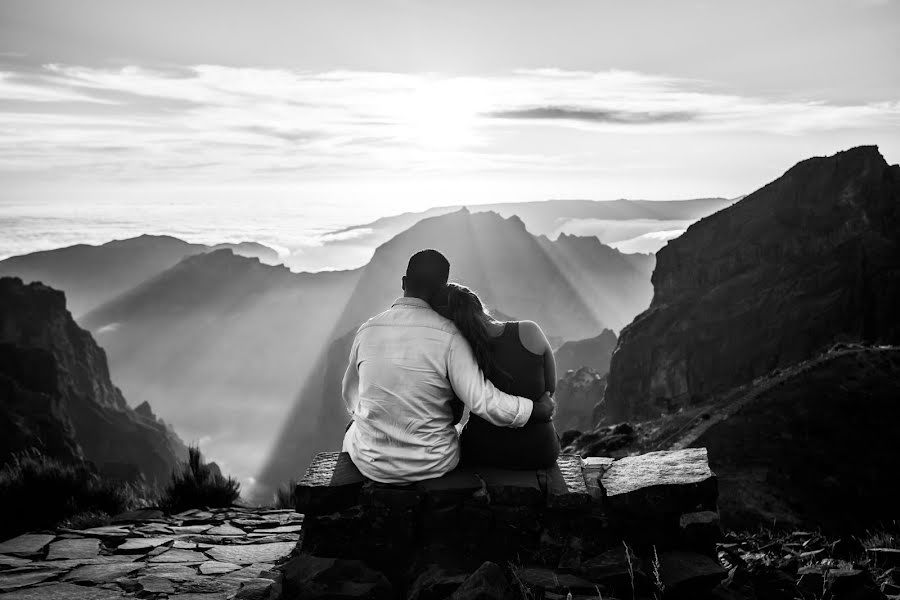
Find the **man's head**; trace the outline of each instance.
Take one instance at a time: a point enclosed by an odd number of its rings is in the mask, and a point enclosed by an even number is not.
[[[427,301],[437,291],[448,282],[449,274],[449,262],[439,251],[428,249],[417,252],[409,259],[406,274],[402,279],[402,287],[406,297],[417,297]]]

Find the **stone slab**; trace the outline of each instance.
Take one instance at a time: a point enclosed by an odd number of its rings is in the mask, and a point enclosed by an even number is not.
[[[614,463],[615,459],[608,457],[588,457],[583,460],[583,474],[588,492],[594,501],[601,501],[603,497],[603,490],[599,480]]]
[[[208,561],[201,564],[199,568],[200,573],[204,575],[211,575],[228,573],[240,570],[241,566],[233,563],[216,561]]]
[[[606,506],[615,510],[623,510],[645,518],[658,516],[663,513],[682,513],[706,510],[715,510],[717,495],[717,484],[715,476],[709,468],[706,448],[690,448],[684,450],[652,452],[637,456],[627,457],[616,460],[599,480],[603,489]]]
[[[93,584],[112,582],[119,578],[142,568],[144,565],[140,563],[135,563],[116,562],[112,563],[107,563],[91,565],[85,565],[78,567],[63,577],[63,581]]]
[[[582,506],[590,502],[590,495],[586,486],[583,473],[583,462],[580,456],[573,454],[563,454],[558,457],[556,466],[547,470],[547,505],[552,508],[565,508]]]
[[[297,545],[293,542],[276,542],[278,543],[220,546],[214,546],[205,552],[210,558],[222,562],[229,562],[241,565],[249,565],[255,563],[273,563],[291,553]]]
[[[72,539],[65,539],[56,541],[50,544],[47,560],[68,559],[75,559],[94,558],[99,554],[100,548],[100,540],[95,538],[76,538]]]
[[[18,590],[2,595],[2,600],[110,600],[125,597],[124,593],[112,590],[75,585],[67,583],[57,583]]]
[[[295,488],[296,508],[297,512],[308,514],[324,514],[344,509],[357,503],[360,489],[366,480],[353,463],[347,453],[329,452],[322,452],[317,454],[307,469],[306,473]]]
[[[12,556],[4,555],[0,555],[0,567],[13,568],[25,566],[30,565],[32,561],[30,559]]]
[[[241,536],[245,536],[245,531],[226,523],[224,524],[213,527],[204,533],[207,535],[211,535],[224,537]]]
[[[537,476],[537,472],[533,470],[513,470],[490,467],[469,467],[483,482],[486,487],[490,504],[525,505],[537,505],[543,503],[543,493]]]
[[[149,537],[145,538],[130,538],[120,545],[116,547],[115,552],[119,553],[130,554],[132,553],[137,554],[148,552],[157,547],[162,546],[173,541],[173,537]]]
[[[48,544],[54,540],[56,536],[51,534],[24,534],[0,543],[0,554],[23,555],[32,555],[40,553]]]
[[[193,550],[175,549],[169,549],[159,554],[148,559],[148,562],[155,564],[162,563],[195,563],[199,564],[208,560],[204,554]]]

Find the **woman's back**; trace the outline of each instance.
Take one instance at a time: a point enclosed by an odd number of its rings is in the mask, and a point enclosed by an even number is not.
[[[548,467],[554,464],[559,452],[559,444],[553,423],[530,423],[521,428],[514,429],[494,426],[472,413],[461,437],[462,457],[465,464],[481,464],[509,468],[527,469]],[[549,388],[545,382],[544,356],[530,351],[522,342],[519,322],[507,322],[500,335],[490,340],[490,350],[494,365],[493,372],[489,374],[490,381],[501,391],[537,401]]]

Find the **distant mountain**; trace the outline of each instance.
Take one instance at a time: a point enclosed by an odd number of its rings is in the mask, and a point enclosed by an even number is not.
[[[707,400],[717,394],[772,371],[819,354],[837,341],[900,344],[900,189],[900,165],[889,166],[875,147],[867,146],[801,162],[773,182],[714,215],[702,219],[657,253],[657,265],[653,275],[654,295],[651,306],[622,331],[611,365],[605,403],[612,419],[643,419]]]
[[[264,460],[291,404],[303,401],[297,396],[320,354],[335,337],[334,326],[358,278],[358,271],[297,274],[282,266],[267,266],[255,259],[237,256],[229,249],[209,253],[193,255],[84,316],[81,323],[93,331],[109,353],[112,371],[129,398],[149,401],[163,418],[175,424],[187,439],[203,440],[203,451],[230,472],[246,481]]]
[[[583,366],[573,370],[564,372],[558,379],[555,395],[557,410],[554,420],[557,432],[561,434],[569,430],[588,431],[594,428],[597,421],[596,412],[602,402],[606,385],[606,377],[590,367]]]
[[[554,238],[564,233],[586,236],[597,236],[603,243],[627,246],[626,252],[654,252],[696,220],[709,215],[732,204],[734,200],[718,198],[687,200],[618,200],[606,201],[584,200],[555,200],[438,207],[421,212],[413,212],[382,218],[372,222],[335,231],[326,236],[325,246],[315,252],[370,256],[372,248],[384,243],[422,220],[455,212],[465,207],[471,212],[494,212],[506,218],[517,216],[522,220],[530,233]],[[658,232],[668,232],[660,236]]]
[[[580,340],[567,342],[558,348],[554,354],[560,379],[570,370],[576,370],[582,367],[589,367],[600,375],[605,375],[608,371],[612,354],[616,347],[617,339],[613,331],[605,329],[596,337]]]
[[[64,460],[88,459],[103,473],[121,479],[135,479],[143,475],[149,482],[164,483],[180,461],[187,458],[187,449],[167,426],[156,419],[148,408],[138,412],[129,407],[120,391],[111,382],[105,354],[88,332],[78,327],[67,310],[64,294],[39,283],[25,284],[18,278],[0,278],[0,398],[3,408],[0,418],[0,454],[6,459],[13,453],[32,447]]]
[[[192,244],[170,236],[143,235],[135,238],[114,241],[98,246],[84,244],[12,257],[0,262],[0,275],[17,276],[26,281],[38,281],[66,292],[70,310],[77,317],[170,267],[187,256],[210,251],[214,248],[200,244]],[[258,257],[268,260],[278,260],[277,252],[261,244],[245,242],[237,244],[221,244],[215,248],[226,247],[234,249],[235,253]]]
[[[451,279],[473,287],[487,304],[516,319],[536,320],[549,335],[572,339],[587,331],[603,330],[607,317],[618,323],[631,318],[650,302],[649,274],[653,264],[652,255],[624,255],[595,240],[568,236],[556,242],[531,235],[517,216],[506,219],[494,213],[471,213],[464,209],[453,213],[426,219],[379,247],[362,273],[335,327],[335,342],[329,346],[312,371],[322,376],[311,378],[301,393],[304,401],[289,418],[260,481],[273,487],[291,475],[299,460],[304,464],[316,451],[338,448],[347,418],[340,400],[340,385],[354,333],[363,321],[389,307],[393,300],[402,294],[400,282],[410,255],[423,248],[438,248],[451,262]],[[321,418],[310,423],[310,415],[317,415]]]

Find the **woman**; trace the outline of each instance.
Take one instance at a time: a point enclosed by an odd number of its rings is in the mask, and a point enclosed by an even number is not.
[[[537,401],[546,391],[555,392],[556,368],[554,356],[545,335],[536,323],[529,321],[498,322],[489,315],[477,295],[466,286],[450,283],[432,299],[433,309],[452,320],[471,346],[477,362],[488,379],[501,391]],[[559,441],[552,422],[527,424],[521,428],[507,428],[495,426],[471,413],[460,438],[463,463],[485,465],[515,469],[545,468],[554,465],[560,451]]]

